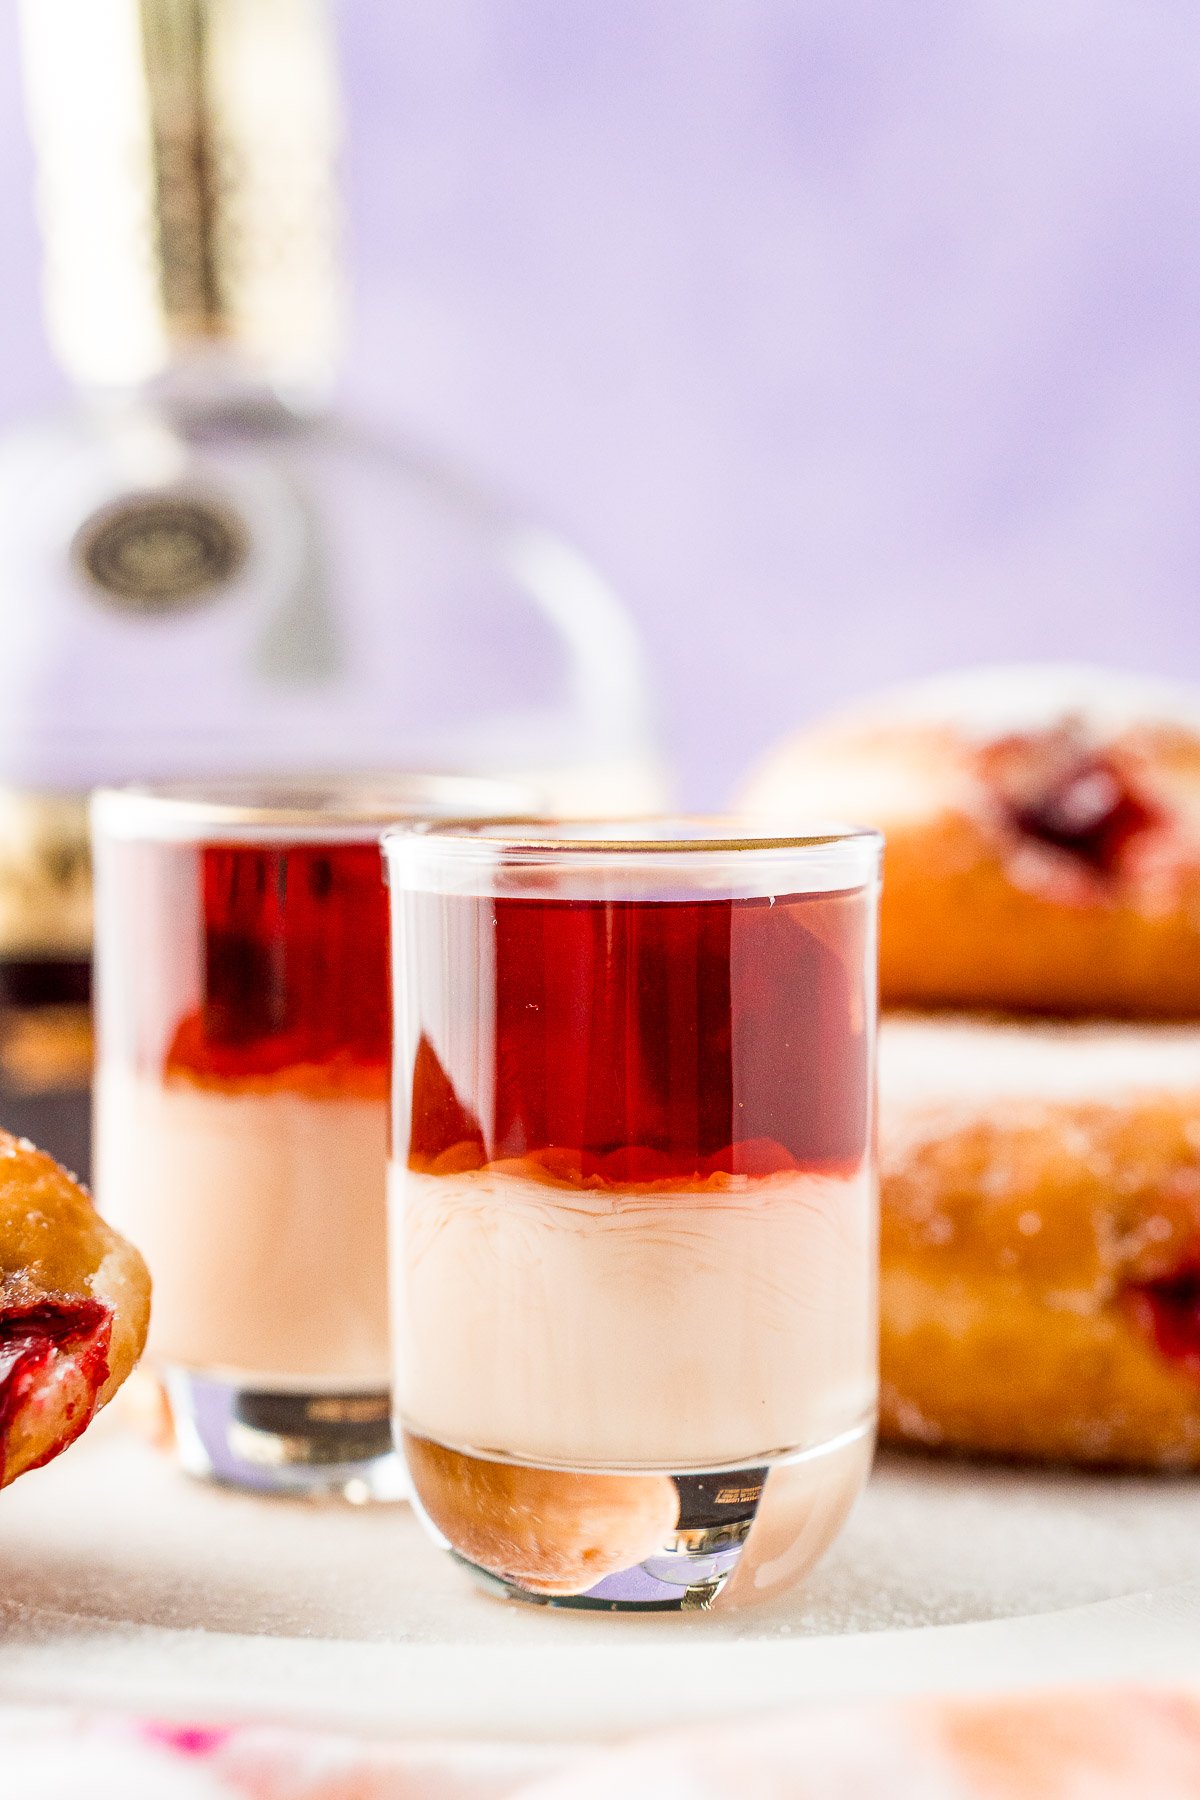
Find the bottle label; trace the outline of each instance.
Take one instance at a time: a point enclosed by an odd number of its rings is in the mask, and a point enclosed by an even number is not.
[[[130,495],[95,512],[78,530],[72,546],[74,561],[94,592],[121,610],[141,614],[175,611],[211,600],[240,573],[249,553],[249,537],[241,520],[232,510],[208,497],[176,493]]]

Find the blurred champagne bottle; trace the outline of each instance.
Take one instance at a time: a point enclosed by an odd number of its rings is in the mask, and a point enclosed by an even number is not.
[[[83,1173],[88,1161],[90,899],[83,796],[96,783],[182,774],[443,767],[535,774],[564,807],[634,812],[661,799],[636,631],[600,574],[562,538],[512,513],[482,485],[331,407],[342,305],[335,169],[339,122],[334,60],[324,0],[21,0],[26,86],[37,159],[47,324],[74,393],[71,409],[6,433],[0,454],[0,1124],[31,1135]]]

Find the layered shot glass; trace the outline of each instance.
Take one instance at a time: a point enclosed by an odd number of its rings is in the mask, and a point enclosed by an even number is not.
[[[485,1585],[511,1596],[565,1606],[677,1609],[765,1598],[802,1577],[836,1533],[870,1465],[877,1391],[876,1200],[873,1123],[878,836],[850,829],[747,839],[736,824],[686,819],[634,824],[436,826],[384,839],[391,889],[396,1017],[390,1210],[397,1419],[417,1504],[440,1541]]]
[[[96,1193],[103,1212],[143,1248],[155,1285],[148,1365],[163,1385],[179,1455],[190,1472],[261,1490],[389,1498],[402,1491],[403,1475],[392,1444],[385,1213],[390,1020],[386,898],[378,842],[385,825],[432,815],[495,816],[533,804],[527,789],[465,778],[417,776],[380,783],[234,783],[105,791],[92,803],[97,919]]]

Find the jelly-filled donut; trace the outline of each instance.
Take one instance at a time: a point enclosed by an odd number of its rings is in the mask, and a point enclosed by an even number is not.
[[[885,1003],[920,1006],[953,1005],[1144,1017],[1200,1017],[1200,693],[1102,670],[1067,667],[1020,667],[972,671],[915,684],[798,734],[768,757],[743,792],[743,808],[752,814],[839,816],[883,829],[887,842],[882,910],[881,981]]]
[[[140,1254],[101,1219],[86,1191],[51,1158],[25,1142],[0,1131],[0,1487],[50,1460],[75,1440],[130,1373],[142,1350],[148,1325],[150,1281]]]
[[[891,1440],[980,1452],[1102,1465],[1200,1467],[1200,1030],[1162,1024],[1095,1024],[896,1014],[884,1021],[880,1049],[880,1147],[882,1190],[882,1436]]]

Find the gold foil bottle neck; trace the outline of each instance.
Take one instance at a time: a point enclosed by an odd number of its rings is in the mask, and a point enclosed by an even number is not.
[[[46,313],[52,340],[66,371],[87,385],[128,386],[152,380],[184,361],[227,362],[274,386],[309,389],[327,384],[337,352],[341,303],[334,165],[339,125],[333,52],[324,0],[22,0],[22,29],[29,117],[37,154],[39,207],[44,238]]]
[[[89,953],[92,917],[87,801],[83,796],[34,793],[0,786],[0,958],[83,957]]]

